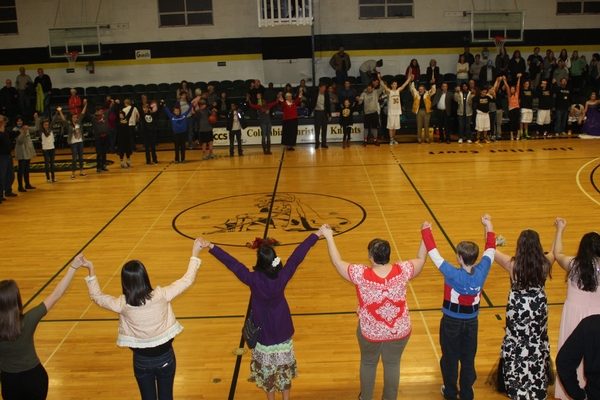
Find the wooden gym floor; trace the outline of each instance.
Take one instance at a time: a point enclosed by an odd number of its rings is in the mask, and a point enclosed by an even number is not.
[[[264,156],[258,147],[245,147],[245,157],[228,158],[226,148],[216,148],[217,160],[201,161],[201,151],[187,151],[188,164],[172,164],[173,154],[168,145],[159,154],[160,165],[146,167],[143,152],[133,154],[133,169],[119,169],[116,154],[109,174],[96,175],[94,169],[87,170],[89,178],[70,180],[70,172],[58,172],[59,183],[46,185],[43,173],[31,174],[36,189],[1,204],[2,279],[16,279],[27,307],[37,305],[50,293],[73,258],[82,251],[95,264],[99,282],[106,293],[120,295],[120,266],[129,259],[141,259],[148,268],[153,285],[167,285],[185,273],[193,237],[202,236],[221,245],[251,267],[256,255],[243,244],[263,235],[270,196],[276,187],[276,200],[268,235],[282,242],[277,253],[285,260],[311,229],[327,221],[341,233],[335,238],[345,261],[367,263],[366,244],[376,236],[390,241],[394,259],[413,259],[418,249],[422,221],[434,221],[434,233],[442,255],[453,262],[453,249],[461,240],[471,240],[483,245],[483,228],[478,218],[486,212],[492,216],[496,233],[506,238],[505,252],[513,254],[517,237],[523,228],[537,229],[547,250],[551,246],[556,216],[566,217],[565,251],[574,254],[582,234],[598,229],[600,194],[595,183],[600,141],[568,138],[530,141],[503,141],[489,145],[406,144],[364,148],[355,143],[346,150],[334,142],[327,150],[303,145],[283,156],[279,145],[271,156]],[[239,343],[250,291],[208,253],[200,253],[203,263],[193,286],[173,302],[174,311],[185,329],[174,341],[178,366],[174,389],[176,399],[261,399],[265,395],[248,380],[250,353],[241,356],[238,374],[234,352]],[[325,242],[320,241],[310,252],[286,290],[296,329],[294,339],[300,377],[293,381],[293,399],[355,399],[359,391],[359,352],[356,340],[356,296],[354,286],[340,278],[329,260]],[[131,350],[116,347],[117,316],[90,302],[83,278],[87,271],[82,269],[61,301],[40,324],[36,336],[36,349],[50,376],[49,399],[139,399],[133,372]],[[402,358],[400,398],[441,400],[438,335],[444,280],[429,259],[422,273],[410,283],[407,296],[414,331]],[[480,320],[476,391],[478,398],[503,399],[484,383],[498,357],[505,322],[504,313],[509,287],[508,274],[495,263],[484,287]],[[564,273],[556,263],[547,286],[551,348],[554,359],[566,286]],[[383,372],[379,371],[375,399],[381,397]],[[70,159],[66,151],[56,159]]]

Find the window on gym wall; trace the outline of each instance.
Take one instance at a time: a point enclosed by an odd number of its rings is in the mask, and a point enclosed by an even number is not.
[[[582,15],[591,14],[600,14],[600,0],[586,0],[584,1],[578,0],[576,1],[557,1],[557,15],[569,15],[578,14]]]
[[[186,26],[205,25],[213,25],[213,13],[212,0],[158,0],[159,16],[159,21],[160,27]]]
[[[400,18],[413,17],[413,4],[414,0],[359,0],[359,19],[388,18]]]
[[[15,0],[0,0],[0,35],[18,34],[18,30],[17,17],[16,9]]]

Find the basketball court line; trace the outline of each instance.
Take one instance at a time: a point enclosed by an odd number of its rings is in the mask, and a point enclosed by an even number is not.
[[[591,200],[595,203],[599,205],[600,205],[600,203],[585,191],[580,182],[580,175],[583,169],[587,167],[590,164],[599,160],[600,160],[600,158],[596,158],[592,160],[583,165],[577,172],[576,177],[576,181],[579,188],[583,194],[584,194]],[[595,186],[593,182],[592,180],[592,184]]]

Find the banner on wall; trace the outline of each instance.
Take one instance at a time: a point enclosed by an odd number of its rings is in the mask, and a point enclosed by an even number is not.
[[[242,143],[245,145],[261,145],[262,132],[259,126],[252,126],[242,130]],[[314,125],[299,125],[298,129],[297,144],[308,143],[315,143]],[[213,128],[214,146],[229,146],[229,131],[222,127]],[[328,124],[327,143],[341,142],[343,138],[343,134],[341,126],[337,124]],[[361,141],[364,139],[362,123],[355,123],[351,129],[351,141]],[[281,144],[282,125],[273,125],[271,133],[271,144]]]

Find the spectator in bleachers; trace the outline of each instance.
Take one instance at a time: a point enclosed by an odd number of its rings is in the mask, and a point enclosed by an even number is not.
[[[571,65],[570,72],[572,83],[573,93],[578,93],[583,85],[584,83],[582,76],[587,69],[587,64],[586,60],[578,56],[578,51],[573,51],[571,59]]]
[[[554,70],[557,68],[557,64],[556,60],[554,56],[554,52],[548,49],[547,55],[544,59],[542,65],[542,79],[547,79],[548,81],[552,81],[553,77]]]
[[[6,81],[6,86],[0,89],[0,104],[2,108],[2,113],[10,119],[14,118],[17,115],[18,111],[19,96],[16,88],[12,86],[12,82],[9,78]]]
[[[482,62],[479,54],[476,54],[474,63],[470,65],[469,73],[471,77],[471,79],[475,80],[477,83],[480,79],[480,72],[483,67],[487,64],[488,65],[492,65],[492,61],[490,60],[486,63]]]
[[[419,81],[421,73],[420,72],[420,67],[418,62],[416,59],[412,59],[410,62],[409,66],[407,67],[405,72],[405,76],[407,80],[414,80]]]
[[[32,142],[31,135],[35,130],[24,124],[23,116],[17,115],[15,119],[13,130],[16,134],[15,141],[15,157],[18,163],[17,179],[19,192],[26,192],[26,189],[35,189],[35,187],[30,184],[30,160],[36,156],[36,152]]]
[[[509,77],[508,82],[512,82],[516,81],[517,75],[520,74],[524,75],[526,70],[526,66],[525,61],[521,56],[520,50],[515,50],[511,59],[510,58],[508,69],[509,73]]]
[[[309,95],[308,86],[307,88],[305,79],[301,79],[300,84],[294,93],[295,96],[299,96],[303,99],[301,100],[307,103],[309,102],[308,93]],[[301,97],[300,95],[300,92],[302,92]]]
[[[313,114],[314,122],[315,148],[317,149],[321,146],[324,148],[328,148],[327,141],[327,132],[328,124],[331,120],[331,106],[329,94],[327,90],[327,86],[325,82],[321,82],[318,88],[318,92],[311,96],[310,105],[310,110]]]
[[[177,90],[176,94],[178,99],[181,98],[181,94],[185,92],[186,94],[187,92],[187,96],[190,100],[193,97],[190,88],[188,87],[188,83],[186,80],[182,80],[178,89]]]
[[[232,102],[230,105],[231,110],[229,112],[227,118],[227,128],[226,128],[229,132],[229,140],[230,144],[229,149],[229,156],[232,157],[234,156],[234,141],[237,140],[238,148],[238,156],[243,156],[242,147],[242,130],[246,128],[247,124],[242,111],[238,108],[236,103]]]
[[[458,61],[456,65],[456,80],[457,86],[461,86],[463,83],[467,83],[469,79],[469,70],[470,66],[466,59],[464,54],[461,54]]]
[[[531,81],[532,88],[535,90],[539,84],[541,76],[540,73],[542,69],[543,61],[542,56],[539,54],[540,50],[539,46],[534,48],[534,53],[530,55],[527,60],[527,64],[529,71],[529,78]]]
[[[374,139],[373,144],[376,146],[380,146],[377,140],[377,130],[380,124],[379,119],[380,107],[379,98],[379,94],[374,90],[373,83],[369,83],[365,91],[361,95],[356,97],[356,104],[359,105],[364,103],[364,136],[363,147],[366,147],[368,143],[368,137],[372,134],[372,129],[376,129],[373,133]]]
[[[294,95],[294,92],[292,87],[290,83],[287,83],[285,86],[284,90],[284,94],[290,93],[290,94]]]
[[[215,107],[217,110],[217,114],[220,119],[226,119],[229,112],[231,108],[231,103],[227,97],[227,93],[226,91],[222,91],[220,97],[217,102],[217,106]],[[247,100],[251,97],[251,93],[248,93]]]
[[[250,107],[258,111],[259,123],[261,131],[261,138],[262,146],[264,154],[271,154],[270,148],[271,144],[271,133],[272,129],[271,118],[271,108],[277,106],[277,101],[267,102],[263,99],[263,95],[259,93],[257,96],[257,103],[253,104],[252,102],[249,103]]]
[[[207,100],[207,107],[211,109],[216,108],[218,99],[218,96],[216,92],[215,94],[215,90],[214,86],[211,85],[207,87],[206,102]]]
[[[592,88],[596,91],[600,86],[600,54],[594,53],[590,62],[589,67],[589,83]]]
[[[339,109],[339,99],[335,89],[334,85],[330,85],[327,89],[328,93],[329,93],[330,103],[330,111],[333,112],[337,112]]]
[[[468,87],[467,83],[463,83],[460,87],[456,87],[454,96],[454,100],[458,103],[457,116],[459,120],[459,138],[458,143],[463,144],[463,139],[467,141],[467,143],[471,143],[470,136],[471,135],[470,128],[470,121],[473,114],[472,102],[473,96]]]
[[[200,99],[198,102],[198,109],[195,113],[194,116],[198,133],[198,137],[202,147],[202,160],[215,159],[216,157],[213,152],[213,128],[209,118],[212,114],[216,119],[217,110],[214,108],[209,109],[208,104],[205,99]],[[208,154],[206,153],[208,148]]]
[[[486,66],[481,69],[479,77],[479,82],[480,88],[487,86],[491,87],[496,83],[497,73],[496,69],[493,65],[493,62],[489,59]]]
[[[281,141],[282,145],[287,146],[287,150],[294,151],[294,145],[295,147],[298,131],[298,111],[297,106],[300,102],[302,93],[293,101],[291,92],[285,92],[285,101],[282,93],[280,91],[278,98],[280,104],[283,110],[282,133],[282,137]]]
[[[349,55],[344,51],[344,46],[340,46],[339,51],[332,56],[329,62],[330,65],[334,70],[336,74],[336,81],[341,85],[348,77],[348,72],[351,67],[351,63]]]
[[[38,68],[37,73],[38,71],[38,76],[34,80],[34,88],[37,88],[38,84],[41,85],[41,90],[43,97],[43,104],[44,108],[43,112],[49,119],[50,115],[50,100],[52,92],[52,83],[50,78],[48,75],[44,74],[44,70],[42,68]],[[42,111],[41,109],[37,111]]]
[[[469,65],[469,68],[475,61],[475,59],[472,53],[470,53],[470,51],[469,47],[465,46],[464,48],[464,52],[460,55],[463,55],[465,58],[465,63],[466,61]],[[459,54],[459,58],[460,60],[460,56]]]
[[[355,89],[351,88],[351,84],[349,80],[348,79],[344,81],[344,85],[342,89],[340,89],[338,97],[339,99],[340,104],[343,104],[345,100],[349,100],[352,108],[353,107],[356,100],[356,94]]]
[[[16,77],[15,84],[19,97],[19,106],[21,114],[27,116],[31,110],[30,101],[30,95],[32,91],[33,87],[33,82],[30,76],[25,73],[26,72],[24,67],[19,67],[19,75]]]
[[[439,68],[435,59],[431,59],[426,71],[426,78],[428,82],[432,85],[433,84],[440,86],[443,79],[441,74]]]
[[[555,89],[556,96],[555,105],[555,120],[554,131],[557,136],[565,133],[566,125],[569,113],[569,110],[573,102],[571,96],[571,92],[567,85],[567,80],[563,78]],[[556,86],[557,82],[556,80],[553,80],[553,84]]]
[[[106,167],[106,154],[110,147],[109,125],[108,124],[109,115],[113,114],[117,107],[117,104],[110,98],[110,105],[107,109],[100,105],[96,105],[94,114],[88,113],[87,115],[92,125],[95,139],[96,153],[96,173],[106,172],[110,172]]]
[[[415,114],[417,118],[417,139],[418,143],[422,143],[422,133],[424,136],[424,141],[430,143],[429,123],[432,111],[433,111],[431,99],[436,92],[436,87],[434,84],[427,92],[423,84],[419,85],[418,89],[415,88],[414,79],[410,84],[410,88],[413,98],[413,103],[412,110]]]
[[[508,74],[509,62],[509,58],[505,51],[504,47],[502,47],[499,54],[496,57],[495,61],[495,65],[498,77],[499,76],[507,76]]]
[[[180,109],[181,114],[185,114],[187,119],[186,124],[188,144],[190,150],[194,150],[194,138],[193,121],[192,117],[194,112],[186,112],[189,108],[193,108],[191,102],[188,98],[188,91],[186,90],[180,92],[180,96],[178,100],[175,104],[175,107]]]
[[[559,60],[563,60],[565,68],[566,67],[569,71],[571,67],[571,61],[569,57],[566,49],[562,49],[560,53],[558,58]]]
[[[363,63],[359,68],[361,79],[363,85],[368,85],[371,81],[374,76],[377,76],[377,68],[382,67],[383,65],[383,60],[381,59],[377,61],[375,60],[368,60]]]
[[[552,78],[559,82],[563,79],[566,79],[568,82],[569,76],[569,71],[567,67],[565,65],[564,60],[563,60],[559,58],[557,61],[557,68],[554,70]]]
[[[66,119],[62,112],[62,107],[57,107],[57,111],[62,121],[64,126],[67,130],[67,143],[70,145],[72,157],[72,174],[71,179],[75,180],[75,172],[77,168],[77,163],[79,163],[80,175],[83,179],[88,176],[83,172],[83,165],[84,135],[82,122],[87,112],[87,100],[84,99],[82,112],[79,116],[72,113],[69,116],[69,120]]]
[[[71,114],[75,114],[78,118],[80,114],[81,115],[83,104],[82,99],[78,96],[77,91],[76,89],[72,88],[70,90],[70,96],[68,102],[69,106],[69,110]]]
[[[297,109],[298,117],[306,118],[309,117],[309,110],[305,101],[303,99],[298,106]]]
[[[277,100],[277,93],[272,82],[271,81],[268,85],[268,86],[263,95],[263,99],[269,103],[273,102]]]
[[[448,83],[445,82],[441,84],[441,90],[436,92],[432,100],[432,107],[434,108],[436,117],[436,124],[439,129],[439,139],[440,143],[446,142],[449,145],[451,141],[451,132],[452,102],[454,96],[449,90]]]
[[[264,86],[261,83],[259,79],[255,79],[251,84],[251,87],[249,93],[251,97],[251,102],[256,104],[258,96],[256,96],[260,93],[261,95],[264,94],[265,90]]]

